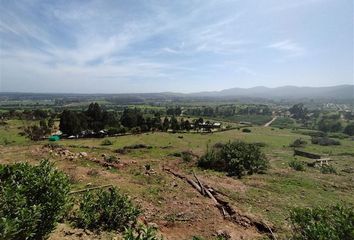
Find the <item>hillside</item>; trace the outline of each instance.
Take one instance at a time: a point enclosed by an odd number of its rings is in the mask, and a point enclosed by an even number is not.
[[[275,98],[290,98],[295,99],[299,98],[330,99],[347,99],[354,98],[354,85],[336,85],[338,86],[322,87],[309,87],[287,86],[278,87],[274,88],[262,87],[262,86],[250,88],[232,88],[219,91],[207,92],[202,92],[190,94],[192,96],[215,97],[249,97],[266,98],[270,99]]]

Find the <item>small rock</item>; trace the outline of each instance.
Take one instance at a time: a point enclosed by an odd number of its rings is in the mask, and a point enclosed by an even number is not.
[[[89,230],[85,229],[84,232],[88,235],[92,235],[94,233]]]
[[[227,230],[219,230],[216,232],[216,236],[218,237],[222,237],[224,239],[231,239],[231,235],[230,234]]]
[[[354,168],[353,167],[349,167],[349,168],[344,169],[341,171],[348,173],[354,173]]]
[[[75,232],[68,230],[66,231],[64,231],[64,236],[69,236],[74,234]]]
[[[80,152],[79,155],[81,157],[87,157],[89,155],[85,152]]]

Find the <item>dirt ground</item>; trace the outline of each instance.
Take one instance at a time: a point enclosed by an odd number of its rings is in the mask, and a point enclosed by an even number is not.
[[[46,148],[41,145],[35,145],[26,147],[15,146],[11,147],[0,147],[2,155],[1,163],[13,163],[15,154],[18,158],[14,161],[20,161],[24,159],[31,163],[36,164],[42,159],[49,158],[54,160],[57,167],[67,173],[75,187],[79,189],[106,184],[112,184],[130,195],[135,203],[143,208],[143,214],[139,219],[142,223],[156,227],[159,233],[163,235],[164,239],[173,240],[190,239],[194,236],[202,236],[207,239],[211,239],[219,234],[225,233],[233,239],[254,239],[262,235],[253,227],[246,228],[223,218],[222,214],[215,206],[211,199],[203,196],[186,182],[162,170],[166,165],[166,161],[153,166],[152,174],[145,172],[144,164],[155,161],[151,159],[145,159],[141,160],[131,159],[127,156],[121,155],[119,161],[123,165],[118,169],[111,169],[92,162],[92,159],[102,158],[102,154],[94,151],[86,152],[84,157],[80,156],[74,149],[66,148],[66,155],[61,155],[57,151]],[[117,233],[95,233],[81,229],[76,229],[62,222],[50,236],[49,240],[70,239],[121,239]],[[239,181],[231,178],[223,179],[213,176],[199,178],[202,182],[217,189],[232,189],[240,192],[245,191],[245,186]],[[168,166],[178,170],[179,160],[172,158],[168,160]],[[143,172],[137,177],[131,176],[131,172]]]

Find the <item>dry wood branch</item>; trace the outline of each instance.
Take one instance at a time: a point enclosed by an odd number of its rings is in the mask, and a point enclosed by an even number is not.
[[[107,188],[105,187],[110,187],[114,186],[111,184],[107,184],[109,185],[104,185],[100,186],[92,187],[80,190],[74,191],[69,192],[69,195],[74,194],[85,192],[94,190],[98,189]]]
[[[204,195],[205,195],[205,190],[203,185],[199,180],[194,172],[193,173],[193,174],[196,179],[198,183],[201,188],[201,194]]]
[[[259,232],[264,233],[271,235],[274,240],[276,240],[276,238],[271,227],[268,226],[265,222],[258,220],[246,215],[244,215],[233,209],[233,207],[226,201],[217,196],[218,192],[213,190],[214,189],[210,187],[206,188],[205,186],[193,172],[193,174],[199,184],[199,185],[191,179],[176,172],[175,172],[168,168],[164,168],[164,170],[179,178],[184,180],[190,184],[201,193],[204,191],[208,197],[212,199],[216,207],[220,210],[224,217],[235,223],[245,227],[248,227],[252,226],[256,227]],[[225,194],[222,195],[226,196]]]
[[[264,222],[264,224],[268,229],[273,239],[273,240],[277,240],[277,239],[271,228]]]

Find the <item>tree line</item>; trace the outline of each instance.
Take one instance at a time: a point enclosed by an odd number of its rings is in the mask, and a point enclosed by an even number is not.
[[[181,114],[180,109],[176,108],[167,110],[167,113],[173,115],[170,117],[166,116],[162,119],[160,112],[156,112],[153,114],[145,115],[141,109],[135,108],[125,108],[121,114],[115,111],[108,111],[104,110],[96,103],[91,103],[86,111],[82,111],[64,110],[60,116],[60,123],[59,128],[64,134],[73,135],[81,135],[84,131],[87,134],[96,135],[101,131],[105,129],[105,134],[111,135],[116,134],[122,134],[128,131],[135,133],[153,131],[166,131],[170,130],[175,131],[184,131],[197,130],[201,128],[204,122],[203,118],[196,119],[192,121],[191,120],[182,118],[179,119],[175,116]]]

